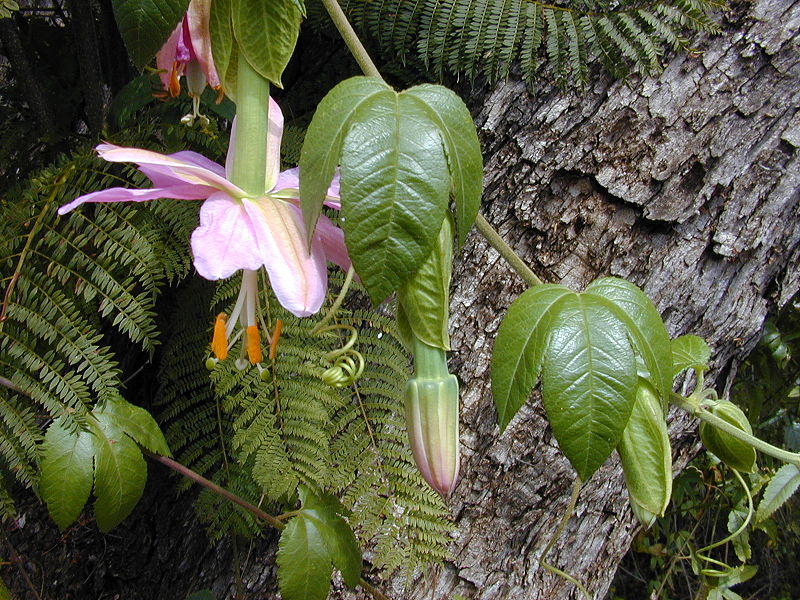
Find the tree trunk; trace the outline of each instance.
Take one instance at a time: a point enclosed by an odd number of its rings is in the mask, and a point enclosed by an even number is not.
[[[640,284],[662,313],[673,336],[690,332],[707,338],[713,350],[712,382],[727,390],[739,364],[757,342],[766,314],[790,300],[800,286],[800,172],[797,151],[800,141],[800,51],[796,34],[800,23],[800,0],[760,0],[738,3],[726,17],[724,35],[697,42],[702,52],[672,59],[660,78],[633,78],[626,84],[601,77],[586,92],[529,94],[522,83],[512,81],[473,95],[486,160],[483,214],[544,279],[580,289],[598,275],[616,275]],[[525,286],[478,234],[473,232],[457,262],[452,305],[452,369],[462,381],[462,479],[451,501],[458,529],[450,563],[422,575],[404,592],[402,581],[391,580],[384,588],[395,599],[438,600],[460,594],[471,600],[555,600],[579,597],[572,585],[540,568],[541,554],[566,507],[574,475],[550,433],[538,398],[531,400],[500,436],[488,381],[492,344],[505,310]],[[236,597],[228,543],[211,550],[200,541],[187,503],[161,499],[148,492],[143,511],[105,539],[106,556],[61,576],[84,582],[85,599],[113,591],[126,598],[181,598],[189,591],[212,586],[219,598],[275,598],[274,546],[267,539],[240,554],[249,556],[242,573],[244,594]],[[616,455],[584,485],[574,517],[547,560],[585,583],[596,599],[603,598],[637,528],[629,507]],[[695,423],[677,410],[670,412],[670,429],[677,471],[697,450]],[[68,539],[59,543],[57,532],[36,530],[60,549],[43,558],[46,579],[57,564],[66,565]],[[29,531],[9,532],[21,556],[32,544]],[[331,597],[354,597],[338,590]]]

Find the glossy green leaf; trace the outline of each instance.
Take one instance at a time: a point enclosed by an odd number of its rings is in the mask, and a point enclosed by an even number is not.
[[[172,456],[163,434],[152,416],[144,409],[131,404],[120,397],[106,401],[101,412],[112,418],[116,425],[137,443],[152,452],[164,456]]]
[[[663,410],[668,404],[669,396],[672,391],[673,371],[671,342],[663,321],[654,305],[641,289],[632,283],[619,278],[607,277],[593,281],[586,289],[584,293],[595,295],[611,302],[614,306],[614,314],[627,328],[637,351],[642,357],[649,372],[649,379],[653,384],[661,399]]]
[[[58,526],[63,530],[77,519],[88,499],[92,488],[93,476],[93,444],[92,435],[85,431],[71,433],[63,427],[63,418],[55,420],[47,430],[42,447],[41,472],[39,486],[39,491],[48,508],[49,513]]]
[[[361,552],[354,534],[347,522],[342,518],[346,511],[337,498],[327,494],[317,497],[301,489],[301,496],[303,503],[301,515],[310,521],[318,530],[328,551],[332,563],[342,574],[344,581],[350,588],[354,588],[359,583],[362,564]]]
[[[96,500],[94,507],[96,519],[101,531],[107,532],[129,515],[141,496],[146,481],[147,469],[139,447],[123,430],[109,414],[98,413],[97,422],[92,429],[95,458],[95,470],[94,493]]]
[[[557,316],[550,326],[542,366],[542,391],[544,404],[553,432],[560,447],[582,480],[586,481],[608,457],[619,442],[632,411],[636,393],[637,376],[636,359],[628,337],[628,330],[602,300],[591,294],[566,297],[558,303]]]
[[[118,28],[128,50],[129,55],[136,66],[141,69],[151,60],[166,41],[184,15],[190,0],[112,0],[113,9]]]
[[[800,485],[800,470],[796,465],[788,464],[782,467],[772,476],[756,511],[756,520],[757,522],[766,520],[794,494]]]
[[[491,373],[492,391],[497,412],[499,425],[502,432],[530,395],[539,377],[550,321],[552,317],[551,310],[566,297],[576,295],[563,285],[545,284],[529,289],[513,302],[502,322],[495,342],[491,360]]]
[[[421,106],[427,113],[431,121],[436,124],[444,140],[452,181],[455,200],[455,216],[458,242],[459,246],[463,244],[479,210],[482,191],[482,175],[483,167],[481,151],[476,129],[469,110],[459,96],[449,89],[440,85],[423,84],[406,90],[400,94],[419,101]]]
[[[235,100],[237,63],[238,59],[238,47],[234,39],[232,23],[232,10],[234,0],[214,0],[211,4],[209,22],[213,60],[215,67],[226,95]]]
[[[658,396],[648,382],[640,378],[633,409],[617,449],[621,459],[627,488],[632,505],[645,509],[649,521],[643,524],[649,527],[656,516],[663,516],[671,497],[672,489],[672,464],[671,447],[667,430],[667,426]]]
[[[281,88],[281,76],[294,51],[302,18],[302,12],[298,7],[296,0],[232,0],[232,21],[233,33],[239,49],[253,68],[265,78]]]
[[[290,520],[281,534],[276,560],[278,568],[278,582],[281,595],[284,600],[325,600],[328,594],[332,569],[332,563],[327,547],[315,522],[299,515]]]
[[[340,156],[344,139],[355,116],[361,109],[377,101],[388,102],[395,98],[396,93],[380,79],[371,77],[354,77],[337,84],[320,102],[306,133],[299,162],[300,172],[300,199],[309,241],[313,234],[327,190],[333,178]]]
[[[363,107],[351,124],[343,143],[341,161],[342,226],[347,246],[354,265],[373,303],[378,304],[405,283],[429,254],[436,240],[447,211],[450,179],[442,139],[437,129],[417,103],[403,97],[383,95],[367,107]]]
[[[450,351],[450,344],[448,330],[449,304],[449,290],[452,267],[453,232],[450,217],[445,217],[437,242],[429,255],[416,272],[401,288],[398,293],[398,304],[402,322],[401,329],[408,328],[418,338],[428,345]]]
[[[745,472],[753,472],[756,465],[756,452],[752,446],[705,422],[701,422],[699,429],[701,439],[706,448],[715,455],[723,462],[732,468]],[[720,401],[710,407],[708,411],[748,434],[752,434],[752,428],[745,414],[736,405],[729,401]]]
[[[689,368],[701,370],[707,370],[709,366],[710,356],[710,350],[705,340],[697,336],[691,335],[683,335],[671,341],[673,362],[673,377],[676,376],[684,370]]]

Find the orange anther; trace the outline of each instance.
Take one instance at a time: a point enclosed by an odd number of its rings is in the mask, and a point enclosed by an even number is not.
[[[246,328],[246,349],[249,361],[252,364],[260,363],[263,359],[260,341],[260,338],[257,326],[253,325]]]
[[[227,315],[224,313],[219,313],[215,320],[211,345],[212,352],[217,359],[223,360],[227,357],[228,351],[228,344],[226,331]]]

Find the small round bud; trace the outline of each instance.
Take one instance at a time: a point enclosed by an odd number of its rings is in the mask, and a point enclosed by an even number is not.
[[[205,366],[209,371],[213,371],[218,363],[218,359],[212,357],[208,357],[205,362]]]

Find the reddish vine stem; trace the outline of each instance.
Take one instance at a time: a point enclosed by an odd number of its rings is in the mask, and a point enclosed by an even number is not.
[[[143,450],[146,455],[153,460],[160,463],[182,475],[203,486],[233,503],[236,504],[276,529],[282,530],[285,526],[283,522],[252,504],[251,504],[227,490],[198,474],[198,473],[170,458],[162,456]]]

